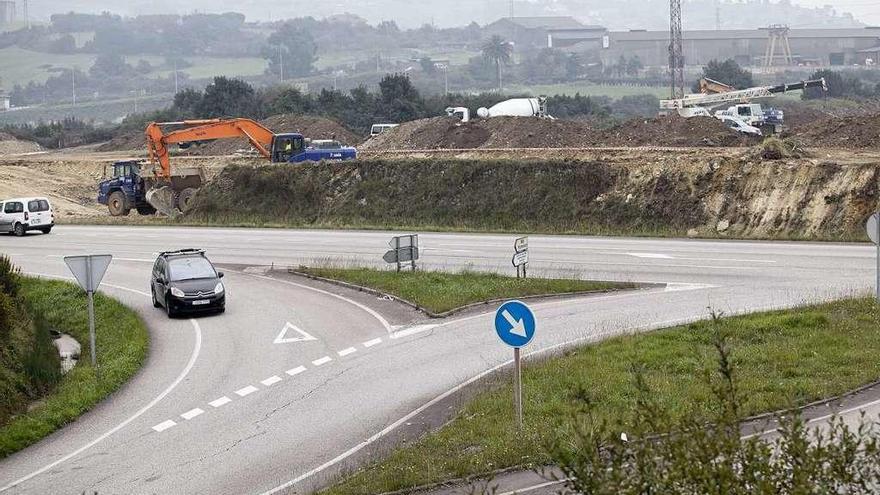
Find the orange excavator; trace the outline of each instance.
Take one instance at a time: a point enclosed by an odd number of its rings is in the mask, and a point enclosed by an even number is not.
[[[172,170],[169,146],[176,144],[182,148],[188,147],[193,143],[232,138],[246,138],[257,152],[273,163],[292,163],[329,160],[335,161],[355,159],[358,155],[355,148],[342,146],[334,140],[307,142],[301,133],[276,134],[252,119],[236,118],[230,119],[195,120],[149,124],[145,132],[149,159],[153,167],[152,174],[145,177],[139,161],[116,162],[113,166],[113,177],[100,183],[98,201],[106,205],[113,216],[127,215],[132,208],[143,214],[152,214],[157,211],[173,217],[178,211],[186,212],[190,201],[204,181],[204,171],[200,169],[186,169]],[[166,132],[171,127],[178,128]]]

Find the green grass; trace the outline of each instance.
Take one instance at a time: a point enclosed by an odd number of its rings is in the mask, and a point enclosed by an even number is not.
[[[302,272],[321,277],[333,279],[367,287],[402,298],[435,313],[442,313],[471,304],[486,301],[530,296],[599,291],[633,288],[633,284],[565,279],[527,278],[523,279],[492,273],[484,273],[465,271],[454,273],[431,271],[401,272],[363,268],[303,268]]]
[[[0,48],[0,67],[3,67],[1,86],[10,91],[15,84],[25,85],[31,81],[42,83],[59,71],[67,70],[74,67],[86,72],[94,64],[97,54],[55,54],[32,51],[16,47]],[[180,71],[195,79],[224,75],[232,77],[242,77],[262,74],[268,64],[264,59],[255,57],[224,58],[195,56],[197,57],[184,57],[194,65]],[[165,57],[146,55],[131,55],[126,57],[127,62],[134,65],[140,60],[146,60],[156,67],[164,66]],[[173,72],[167,68],[152,73],[144,77],[153,78],[167,76]]]
[[[648,94],[654,95],[661,99],[669,96],[668,88],[649,86],[629,86],[583,83],[559,83],[561,84],[537,85],[511,85],[505,88],[505,93],[512,94],[557,95],[567,95],[572,96],[578,93],[585,96],[605,96],[616,99],[625,96],[634,96]]]
[[[13,418],[7,424],[0,426],[0,459],[34,443],[83,414],[126,382],[139,370],[145,359],[148,348],[148,332],[143,322],[136,313],[119,302],[98,293],[95,300],[96,318],[97,351],[100,377],[90,365],[88,329],[85,295],[80,288],[70,283],[22,278],[21,294],[33,312],[41,314],[50,327],[71,335],[82,344],[82,356],[76,367],[65,376],[51,393],[27,412]]]
[[[524,373],[525,429],[521,434],[514,431],[511,401],[512,391],[508,382],[478,395],[446,427],[392,453],[389,458],[366,468],[326,492],[334,495],[380,493],[516,466],[540,466],[551,461],[544,448],[584,404],[578,390],[585,390],[592,404],[596,421],[606,420],[624,432],[631,422],[636,394],[631,368],[638,363],[644,367],[644,375],[661,407],[674,418],[689,415],[706,419],[717,401],[713,401],[709,378],[717,366],[717,354],[712,345],[714,323],[704,322],[644,334],[621,337],[587,346],[561,357],[526,366]],[[872,299],[864,298],[789,310],[722,319],[717,330],[729,334],[737,382],[748,414],[781,409],[840,394],[880,378],[880,331],[880,311]]]

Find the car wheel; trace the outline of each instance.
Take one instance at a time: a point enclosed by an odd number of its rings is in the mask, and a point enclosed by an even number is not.
[[[25,235],[25,229],[24,225],[20,223],[16,223],[13,229],[13,231],[14,235],[20,237]]]
[[[130,207],[127,206],[124,194],[120,191],[116,191],[110,195],[108,202],[108,209],[112,217],[113,216],[127,216],[130,212]]]
[[[48,234],[51,232],[52,228],[53,227],[48,227],[44,228],[41,228],[40,231],[44,234]]]
[[[151,288],[151,295],[153,306],[156,308],[160,308],[161,306],[155,295],[155,289]]]
[[[165,307],[167,315],[169,318],[173,318],[177,316],[177,313],[172,309],[171,305],[168,301],[167,296],[165,299]]]

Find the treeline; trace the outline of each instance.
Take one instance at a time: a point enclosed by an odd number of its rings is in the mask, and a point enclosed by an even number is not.
[[[114,129],[97,127],[90,123],[72,117],[68,117],[58,121],[42,122],[35,124],[9,125],[3,126],[0,130],[22,140],[35,142],[48,149],[60,149],[110,140],[114,134]]]
[[[196,118],[245,117],[259,119],[278,114],[304,114],[328,117],[361,134],[366,134],[373,123],[397,123],[443,115],[448,107],[464,106],[474,111],[480,107],[489,107],[510,97],[494,93],[437,95],[423,96],[413,85],[408,76],[401,74],[385,76],[379,84],[378,92],[372,92],[365,87],[360,87],[348,92],[324,90],[316,94],[305,94],[294,88],[281,86],[258,90],[243,80],[218,77],[203,91],[188,89],[177,94],[171,107],[161,111],[129,116],[123,123],[123,128],[140,129],[150,121],[173,121]],[[651,96],[621,98],[616,101],[595,98],[578,94],[573,96],[557,95],[548,98],[548,107],[553,116],[560,118],[606,118],[615,113],[622,116],[642,115],[648,110],[656,113],[657,99]]]

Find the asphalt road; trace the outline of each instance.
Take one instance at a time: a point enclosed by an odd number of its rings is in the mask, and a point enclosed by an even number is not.
[[[493,333],[493,313],[476,313],[441,321],[425,321],[418,313],[374,297],[319,285],[264,268],[323,263],[379,264],[391,234],[379,232],[59,226],[50,236],[0,237],[0,251],[9,254],[28,273],[67,278],[62,255],[111,253],[115,256],[102,289],[135,308],[147,321],[153,341],[145,368],[119,392],[74,423],[32,447],[0,462],[0,493],[303,493],[321,485],[373,449],[378,439],[404,424],[422,407],[476,377],[504,366],[512,356]],[[527,356],[620,333],[645,330],[706,317],[709,307],[730,314],[802,304],[869,290],[873,281],[874,249],[865,245],[531,236],[532,273],[670,284],[665,288],[534,304],[539,330]],[[199,246],[227,270],[228,309],[226,315],[170,321],[149,302],[150,265],[160,250]],[[421,239],[424,267],[450,269],[465,268],[509,270],[514,235],[422,234]],[[289,323],[307,333],[280,333]]]

